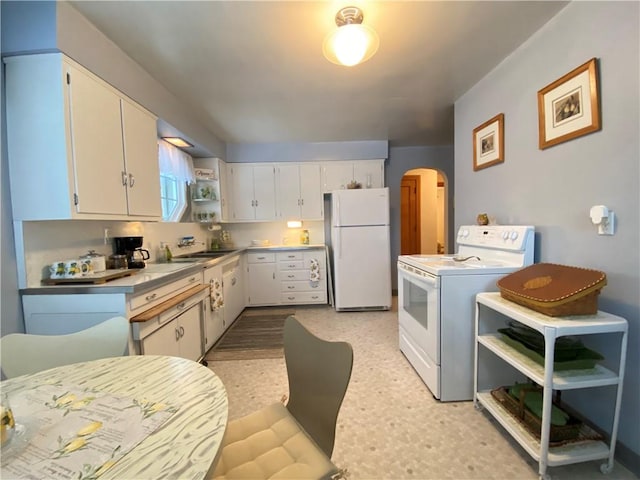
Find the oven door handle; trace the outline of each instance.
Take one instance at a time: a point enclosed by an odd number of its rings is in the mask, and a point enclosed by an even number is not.
[[[400,270],[402,275],[418,281],[419,282],[427,285],[432,288],[439,288],[439,277],[435,276],[423,276],[406,269],[400,266]]]

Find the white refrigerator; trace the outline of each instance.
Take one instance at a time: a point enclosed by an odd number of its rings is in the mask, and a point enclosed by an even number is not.
[[[350,189],[333,191],[329,196],[330,208],[324,211],[330,213],[328,225],[330,229],[330,248],[332,263],[334,294],[334,303],[336,311],[387,310],[391,309],[391,273],[389,215],[389,188],[377,188],[375,189]]]

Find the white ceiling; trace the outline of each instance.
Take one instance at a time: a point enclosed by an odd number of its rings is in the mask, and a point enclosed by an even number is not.
[[[345,1],[339,3],[332,1],[73,1],[73,5],[101,31],[193,111],[209,130],[227,143],[317,142],[367,140],[389,140],[391,145],[437,145],[453,143],[453,103],[560,10],[568,2],[534,1],[459,2],[455,1]],[[364,21],[379,33],[380,49],[369,61],[351,68],[334,65],[322,56],[322,40],[335,25],[334,17],[339,8],[352,4],[362,6]]]

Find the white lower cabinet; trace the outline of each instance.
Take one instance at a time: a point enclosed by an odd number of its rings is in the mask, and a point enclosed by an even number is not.
[[[280,283],[277,277],[277,265],[274,252],[249,252],[247,256],[248,288],[248,295],[249,305],[253,306],[278,304],[280,295]]]
[[[503,299],[498,292],[478,294],[476,298],[476,339],[475,350],[474,403],[477,408],[484,407],[506,430],[539,464],[539,478],[549,479],[546,468],[601,459],[608,459],[601,466],[602,473],[609,473],[613,468],[626,356],[628,323],[624,318],[602,312],[596,314],[565,317],[550,317]],[[571,390],[589,389],[609,386],[616,390],[615,403],[610,406],[612,423],[608,432],[610,440],[584,440],[559,446],[550,446],[549,439],[553,393]],[[554,371],[554,354],[556,339],[569,335],[577,335],[583,338],[593,335],[609,335],[619,354],[619,358],[605,358],[608,367],[598,364],[592,369]],[[543,399],[540,439],[533,435],[490,394],[493,389],[529,380],[542,387]],[[545,352],[544,367],[505,343],[497,330],[513,320],[536,330],[544,336]]]
[[[327,303],[326,272],[325,251],[321,249],[313,249],[278,253],[278,266],[281,294],[280,301],[284,304],[306,304]]]
[[[264,305],[299,304],[320,304],[327,303],[326,260],[325,250],[321,248],[308,248],[274,252],[252,252],[248,254],[249,304],[253,306]]]
[[[197,361],[203,356],[201,322],[202,314],[202,308],[200,303],[198,303],[151,334],[141,340],[142,350],[141,354],[150,355],[164,355],[175,356]]]

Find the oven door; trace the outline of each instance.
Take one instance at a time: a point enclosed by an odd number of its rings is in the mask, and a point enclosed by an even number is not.
[[[398,262],[398,278],[399,346],[401,351],[427,386],[436,399],[440,399],[441,395],[440,388],[440,287],[440,277],[432,275],[405,264]]]

